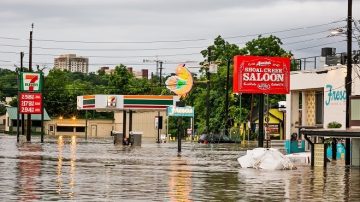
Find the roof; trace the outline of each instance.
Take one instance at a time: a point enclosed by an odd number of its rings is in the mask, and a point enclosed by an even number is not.
[[[6,108],[7,110],[8,116],[9,114],[9,119],[14,120],[18,119],[17,118],[17,107],[10,107]],[[32,114],[31,119],[32,120],[41,120],[41,114]],[[48,114],[45,108],[44,110],[44,120],[46,121],[51,120],[51,119]],[[25,116],[25,121],[27,118],[27,116]]]

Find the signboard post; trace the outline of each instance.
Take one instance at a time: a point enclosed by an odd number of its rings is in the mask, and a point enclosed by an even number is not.
[[[181,117],[178,120],[178,126],[181,126],[182,124],[182,117],[191,117],[193,120],[194,116],[194,108],[189,106],[182,107],[170,106],[167,109],[167,116]],[[178,128],[178,151],[180,154],[181,150],[181,140],[180,131]],[[193,130],[193,121],[190,122],[192,122],[192,127],[191,127]],[[191,134],[193,131],[192,129]]]
[[[314,155],[314,160],[313,165],[316,167],[326,167],[326,156],[325,147],[323,143],[316,143],[312,146],[314,146],[314,152],[311,154]]]
[[[42,89],[43,81],[43,73],[21,72],[19,76],[19,81],[20,88],[18,108],[18,113],[24,114],[28,114],[27,127],[28,132],[27,133],[27,140],[30,141],[31,139],[31,114],[41,114],[41,142],[43,142],[43,105]]]
[[[290,90],[290,59],[282,57],[274,57],[252,56],[235,56],[234,59],[233,84],[233,93],[244,93],[259,94],[260,105],[259,106],[259,123],[258,146],[263,148],[264,132],[264,120],[263,116],[264,106],[264,94],[288,94]]]

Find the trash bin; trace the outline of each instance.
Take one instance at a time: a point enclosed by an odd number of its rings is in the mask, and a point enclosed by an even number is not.
[[[123,133],[118,131],[111,131],[111,136],[113,136],[114,142],[114,144],[120,144],[118,143],[122,144],[123,142]]]
[[[130,131],[130,141],[133,147],[134,146],[141,146],[143,132],[135,131]]]

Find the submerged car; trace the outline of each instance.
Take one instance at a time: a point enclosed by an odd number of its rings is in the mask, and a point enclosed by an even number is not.
[[[198,142],[199,143],[231,143],[238,143],[241,141],[237,141],[230,139],[227,135],[213,134],[202,134],[199,139]]]

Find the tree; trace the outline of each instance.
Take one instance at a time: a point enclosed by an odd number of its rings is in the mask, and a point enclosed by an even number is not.
[[[221,131],[225,125],[224,116],[225,118],[225,106],[227,62],[232,59],[235,55],[246,55],[269,56],[277,56],[290,57],[292,54],[281,48],[282,43],[280,39],[274,36],[264,37],[260,36],[246,43],[245,47],[241,48],[234,44],[227,42],[220,36],[214,39],[214,44],[207,47],[211,49],[210,60],[218,64],[218,72],[210,76],[211,85],[210,100],[211,105],[210,116],[210,131],[217,133]],[[206,85],[202,85],[206,82],[206,70],[208,67],[208,63],[207,59],[209,55],[208,49],[201,51],[205,61],[199,63],[203,66],[200,70],[201,75],[198,83],[195,82],[194,88],[186,99],[187,104],[195,106],[196,118],[196,127],[200,133],[205,130],[206,106]],[[229,115],[231,122],[240,122],[244,121],[250,110],[246,108],[251,105],[251,95],[242,95],[242,103],[243,107],[240,111],[239,104],[239,99],[229,90]],[[283,96],[271,96],[271,103],[277,102],[278,100],[283,99]],[[239,113],[242,113],[242,120],[239,120]],[[232,88],[232,78],[230,78],[230,88]],[[231,63],[230,71],[231,73],[233,68]]]
[[[289,57],[289,58],[293,55],[290,51],[288,52],[282,48],[281,47],[282,43],[280,39],[278,37],[271,35],[268,37],[262,37],[260,34],[257,38],[250,41],[246,43],[246,46],[244,47],[244,51],[245,49],[247,55],[262,56],[270,56]],[[270,106],[276,104],[277,102],[285,99],[285,95],[269,95],[269,104]],[[252,114],[252,109],[250,109],[250,113]],[[253,103],[253,106],[255,106],[255,103]],[[255,101],[256,103],[255,99],[251,99]]]
[[[1,69],[0,67],[0,101],[4,101],[6,97],[13,97],[17,95],[17,73],[14,71],[6,69]]]
[[[216,62],[218,66],[218,72],[215,74],[211,74],[210,79],[211,86],[210,97],[210,131],[218,133],[224,128],[225,122],[219,120],[224,120],[225,114],[224,108],[225,108],[226,85],[227,63],[230,60],[236,55],[241,55],[246,53],[236,45],[225,41],[220,35],[214,41],[213,45],[209,46],[209,49],[211,49],[210,60]],[[192,102],[195,108],[196,115],[197,114],[195,123],[198,130],[200,132],[204,131],[206,127],[206,98],[207,94],[206,85],[202,85],[206,79],[206,70],[208,67],[208,61],[204,60],[201,64],[203,66],[200,70],[201,76],[199,84],[195,83],[194,89],[189,95],[187,99],[187,103]],[[204,58],[208,58],[209,54],[208,49],[201,51]],[[230,68],[230,72],[232,72],[232,68]],[[231,89],[231,83],[230,86]]]

